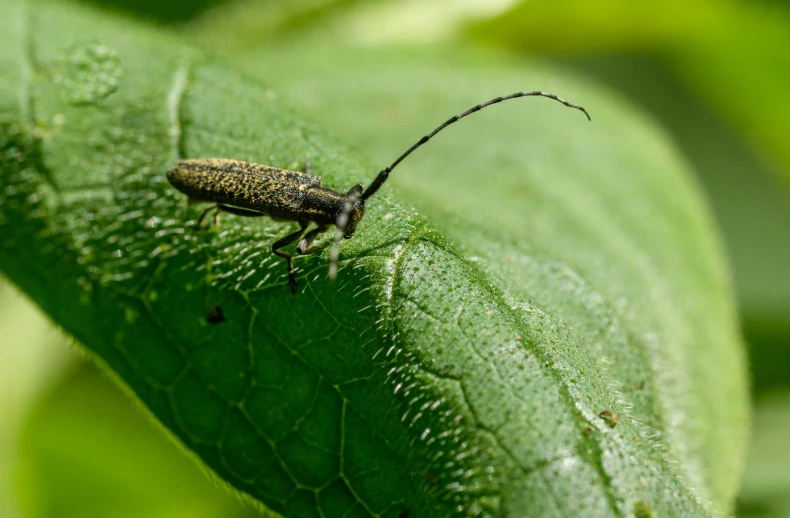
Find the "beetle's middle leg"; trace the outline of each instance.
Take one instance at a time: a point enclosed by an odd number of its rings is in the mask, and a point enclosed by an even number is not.
[[[221,204],[218,204],[217,206],[219,210],[232,214],[240,216],[249,217],[258,217],[266,215],[261,212],[254,211],[246,209],[242,209]]]
[[[292,293],[295,294],[297,284],[294,275],[294,270],[292,262],[292,256],[287,252],[279,250],[299,239],[305,231],[308,225],[308,222],[299,222],[300,228],[299,230],[280,239],[272,245],[272,249],[273,253],[283,258],[287,261],[289,285],[290,285]]]
[[[215,210],[215,214],[214,219],[215,227],[218,223],[219,214],[220,210],[220,205],[216,204],[204,209],[197,221],[196,226],[198,230],[201,228],[203,221],[207,215],[210,211]]]
[[[215,210],[214,221],[214,226],[219,227],[219,221],[220,213],[224,211],[235,215],[249,217],[255,217],[264,216],[264,213],[243,209],[236,208],[221,204],[215,204],[205,209],[201,214],[197,222],[196,226],[199,230],[203,221],[210,211]],[[195,201],[195,203],[200,201]]]

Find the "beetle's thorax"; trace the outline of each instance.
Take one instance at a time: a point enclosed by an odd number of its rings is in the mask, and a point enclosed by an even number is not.
[[[304,200],[301,207],[301,212],[305,215],[305,219],[312,221],[319,225],[325,226],[334,225],[338,214],[344,206],[347,198],[346,195],[325,187],[311,187],[305,194]]]

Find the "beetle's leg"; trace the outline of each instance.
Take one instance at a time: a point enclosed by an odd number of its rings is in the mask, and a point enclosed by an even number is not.
[[[219,222],[220,212],[224,211],[235,215],[249,217],[256,217],[263,216],[266,214],[258,212],[244,209],[240,209],[232,207],[226,205],[218,204],[217,209],[214,220],[215,227],[219,227]]]
[[[259,212],[245,209],[241,209],[220,204],[218,206],[220,210],[236,215],[240,216],[249,217],[256,217],[263,216],[266,214]]]
[[[212,210],[216,210],[218,215],[220,208],[219,210],[219,205],[212,205],[204,210],[201,214],[197,221],[196,226],[197,229],[200,229],[203,221],[208,213]],[[217,223],[217,220],[215,216],[215,223]]]
[[[310,160],[305,160],[304,167],[304,172],[307,174],[311,174]]]
[[[279,250],[282,248],[292,243],[300,238],[305,231],[308,225],[306,222],[299,222],[300,228],[299,230],[282,238],[274,243],[272,246],[273,253],[283,258],[287,261],[289,284],[293,294],[295,294],[297,284],[294,275],[294,271],[292,263],[292,256],[286,252]]]
[[[315,239],[319,234],[327,231],[329,227],[319,227],[307,233],[297,246],[297,252],[301,255],[309,255],[319,250],[322,247],[316,246],[312,247],[310,246]]]

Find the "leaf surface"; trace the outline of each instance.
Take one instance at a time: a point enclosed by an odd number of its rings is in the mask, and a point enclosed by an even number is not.
[[[337,139],[283,107],[278,93],[158,32],[81,8],[44,3],[27,6],[5,1],[0,43],[2,166],[0,268],[123,382],[167,429],[230,486],[285,516],[396,516],[405,508],[414,516],[476,515],[705,516],[730,507],[742,455],[746,410],[744,380],[728,282],[713,229],[683,165],[661,134],[603,93],[535,64],[513,75],[469,62],[442,88],[424,91],[418,106],[478,99],[481,91],[531,81],[593,108],[596,126],[557,104],[533,101],[526,126],[517,108],[475,116],[479,122],[434,145],[434,162],[414,161],[432,174],[403,173],[405,198],[392,195],[389,186],[372,200],[354,239],[343,244],[338,284],[326,282],[327,253],[298,259],[300,294],[289,294],[283,262],[269,252],[271,242],[293,230],[286,224],[225,216],[219,231],[197,232],[192,228],[198,212],[168,185],[163,173],[180,157],[230,157],[298,170],[307,159],[327,185],[345,191],[377,170]],[[409,75],[388,82],[374,74],[377,57],[350,71],[337,67],[364,92],[371,84],[409,94]],[[497,72],[490,84],[446,89],[474,75]],[[462,156],[465,167],[443,168],[440,157]],[[356,91],[338,81],[335,102]],[[207,317],[218,306],[227,320],[212,325]],[[414,199],[429,217],[421,216],[408,206]],[[378,115],[409,119],[399,110]]]

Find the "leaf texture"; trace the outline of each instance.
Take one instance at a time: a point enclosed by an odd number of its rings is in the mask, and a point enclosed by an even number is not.
[[[71,5],[5,2],[0,43],[2,150],[0,268],[143,402],[155,418],[229,486],[284,516],[397,516],[406,508],[412,516],[708,516],[730,509],[741,461],[746,423],[746,391],[729,285],[712,226],[685,168],[660,133],[598,91],[589,96],[598,130],[564,108],[545,103],[530,110],[536,128],[480,115],[476,130],[439,145],[437,156],[468,156],[469,166],[452,170],[428,163],[432,174],[399,184],[410,196],[377,195],[353,239],[343,244],[338,284],[326,282],[327,253],[298,259],[300,294],[290,295],[283,262],[271,254],[269,244],[292,230],[287,224],[225,216],[218,231],[194,231],[198,212],[167,184],[164,173],[178,158],[222,156],[298,170],[307,159],[327,185],[342,191],[373,176],[361,155],[281,105],[278,93],[154,30]],[[578,96],[582,87],[535,66],[534,74]],[[501,144],[474,145],[482,126],[500,127]],[[522,141],[513,156],[506,138]],[[226,321],[208,322],[219,307]],[[494,157],[482,174],[473,166]],[[413,199],[428,217],[408,207]]]

